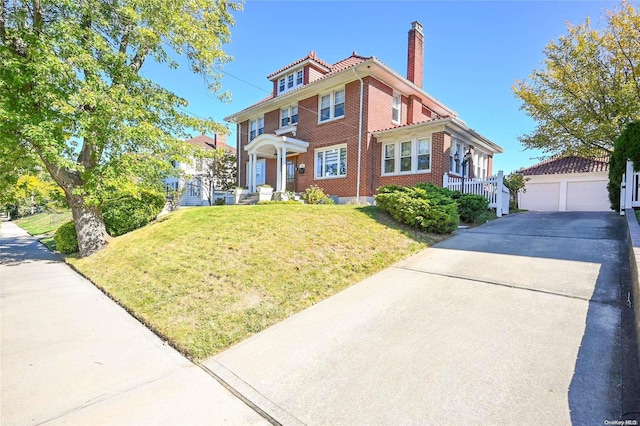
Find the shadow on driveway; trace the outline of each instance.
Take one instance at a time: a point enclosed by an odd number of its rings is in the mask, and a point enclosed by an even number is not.
[[[550,213],[538,213],[530,212],[506,217],[473,229],[467,230],[435,246],[439,248],[552,259],[586,262],[599,265],[599,273],[589,300],[584,333],[578,354],[568,396],[572,423],[576,425],[601,424],[605,421],[637,419],[640,414],[640,374],[632,305],[631,278],[626,237],[626,222],[622,217],[614,213],[568,212]],[[540,287],[530,289],[539,291],[545,287],[545,277],[541,275],[538,279]],[[578,294],[562,294],[571,297]]]

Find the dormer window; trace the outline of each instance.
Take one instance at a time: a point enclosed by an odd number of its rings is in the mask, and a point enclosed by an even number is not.
[[[279,95],[288,91],[296,88],[303,85],[304,78],[304,74],[303,70],[298,70],[281,77],[278,81],[278,95]]]

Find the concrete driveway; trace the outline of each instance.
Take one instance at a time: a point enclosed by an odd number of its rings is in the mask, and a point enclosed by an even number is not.
[[[371,425],[380,424],[552,424],[601,425],[635,417],[640,409],[637,387],[639,380],[628,292],[630,282],[624,221],[614,213],[528,213],[509,216],[460,234],[418,254],[265,331],[206,361],[203,365],[280,424],[326,424]]]

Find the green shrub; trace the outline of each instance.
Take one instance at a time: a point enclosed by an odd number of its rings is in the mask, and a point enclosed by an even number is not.
[[[457,199],[460,195],[460,191],[452,191],[447,188],[439,187],[432,183],[419,183],[413,186],[424,190],[428,193],[433,194],[433,193],[442,195],[453,199]]]
[[[316,185],[311,185],[313,186],[308,187],[302,195],[303,200],[308,204],[334,204],[334,201],[325,194],[323,189]]]
[[[54,236],[54,238],[56,245],[56,249],[62,253],[69,254],[74,253],[79,251],[76,231],[74,221],[70,220],[61,225],[57,230]]]
[[[487,212],[489,203],[488,199],[481,195],[471,194],[466,193],[460,195],[456,200],[458,208],[458,212],[461,220],[468,223],[478,223],[479,219],[486,210]]]
[[[459,223],[459,219],[456,202],[442,191],[435,190],[430,186],[422,186],[420,187],[394,187],[390,186],[383,188],[383,192],[375,196],[376,203],[396,220],[407,225],[429,232],[445,234],[450,233],[457,229]]]
[[[227,204],[224,198],[216,198],[214,201],[214,205],[219,206]]]
[[[143,226],[155,219],[162,210],[166,202],[165,196],[161,193],[146,190],[142,190],[138,199],[132,195],[124,195],[105,201],[102,208],[106,229],[110,236],[120,236]]]

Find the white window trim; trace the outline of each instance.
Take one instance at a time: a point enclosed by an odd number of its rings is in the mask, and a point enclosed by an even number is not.
[[[277,80],[277,89],[278,95],[280,95],[295,89],[304,85],[304,73],[303,69],[297,69],[284,75],[281,75]],[[297,79],[298,72],[302,71],[303,73],[302,83],[298,84]],[[293,87],[288,87],[289,77],[293,77]],[[282,91],[280,88],[280,82],[284,79],[284,88]]]
[[[264,116],[260,116],[253,119],[249,120],[249,127],[247,137],[248,135],[248,140],[249,142],[259,135],[264,134]],[[253,138],[251,137],[252,125],[254,122],[256,125],[256,134]],[[262,127],[259,127],[260,121],[261,119],[262,121]],[[260,132],[260,129],[262,129],[262,132]]]
[[[326,123],[337,120],[342,119],[346,116],[346,91],[344,86],[343,86],[327,92],[324,92],[318,95],[318,124]],[[344,114],[340,116],[336,117],[335,114],[335,93],[343,90],[344,94]],[[321,101],[323,97],[328,95],[330,96],[330,109],[329,118],[325,120],[321,120]]]
[[[314,180],[322,180],[335,179],[346,178],[348,174],[348,151],[347,144],[341,144],[315,149],[314,151],[314,155],[313,159],[314,163]],[[339,150],[343,148],[347,149],[346,156],[345,173],[344,175],[326,176],[318,176],[319,171],[317,165],[317,159],[318,153],[323,152],[329,151],[337,149]],[[340,159],[340,153],[338,153],[338,166]]]
[[[299,114],[299,108],[297,104],[293,105],[290,105],[286,107],[280,109],[279,125],[279,129],[288,129],[294,127],[296,127],[298,122],[296,120],[296,123],[291,123],[291,118],[293,115],[293,108],[297,108]],[[282,125],[283,114],[283,110],[288,112],[289,123],[285,126]],[[299,121],[299,117],[298,115],[298,119]]]
[[[381,176],[394,176],[405,175],[424,174],[431,173],[433,160],[432,149],[432,140],[431,136],[421,136],[410,139],[405,139],[394,142],[383,143],[381,149]],[[429,144],[429,168],[424,170],[418,170],[418,140],[426,140]],[[411,171],[400,171],[401,159],[401,144],[404,142],[411,142]],[[386,173],[385,170],[385,146],[394,144],[394,172]]]
[[[400,93],[394,91],[392,97],[392,116],[391,114],[392,119],[392,123],[400,124],[400,123],[402,119],[402,97]],[[396,98],[398,101],[397,107],[398,113],[398,120],[394,120],[393,117],[393,112],[396,108]]]

